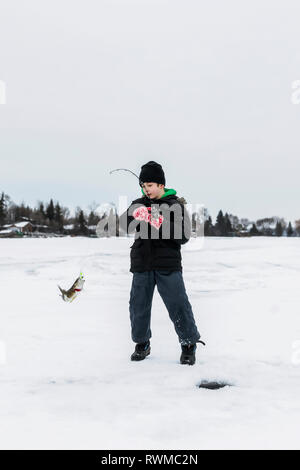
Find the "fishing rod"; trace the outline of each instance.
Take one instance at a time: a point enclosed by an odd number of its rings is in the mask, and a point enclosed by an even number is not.
[[[119,168],[112,170],[108,173],[111,174],[116,171],[127,171],[134,175],[139,180],[139,184],[141,188],[142,187],[144,183],[140,180],[139,176],[138,176],[132,171],[128,169],[124,168]],[[145,193],[144,192],[145,197],[150,200],[152,199]]]
[[[111,174],[116,171],[127,171],[129,172],[138,178],[138,180],[140,180],[138,176],[135,173],[128,169],[124,168],[116,168],[118,169],[111,170],[109,173]]]
[[[85,255],[85,256],[81,258],[80,267],[80,274],[79,276],[68,290],[63,289],[58,285],[62,299],[66,302],[72,302],[78,295],[82,291],[85,280],[83,273],[83,267],[89,255]],[[123,168],[118,168],[110,171],[109,174],[111,174],[117,171],[125,171],[129,172],[135,176],[139,180],[139,184],[142,188],[143,183],[140,179],[139,176],[129,169]],[[145,193],[144,193],[146,198],[151,199]],[[89,241],[88,249],[90,247],[91,241]]]

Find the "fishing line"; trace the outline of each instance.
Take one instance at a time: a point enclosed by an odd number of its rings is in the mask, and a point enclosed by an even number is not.
[[[91,239],[95,237],[88,237],[89,239],[86,251],[89,254],[85,254],[80,258],[79,263],[79,275],[74,282],[71,287],[67,290],[62,289],[59,285],[58,287],[60,291],[62,299],[67,302],[72,302],[82,290],[84,283],[86,279],[84,273],[87,263],[88,258],[90,258],[91,254],[91,246],[92,242]],[[139,176],[129,169],[123,168],[118,168],[110,171],[109,174],[111,174],[117,171],[125,171],[129,172],[135,176],[139,180],[139,184],[142,188],[143,182],[140,181]],[[145,197],[150,200],[150,197],[145,194]],[[98,235],[97,236],[99,239]]]

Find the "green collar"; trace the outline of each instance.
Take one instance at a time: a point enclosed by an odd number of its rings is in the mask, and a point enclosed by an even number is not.
[[[171,188],[164,188],[165,192],[162,196],[161,198],[163,198],[170,195],[176,195],[177,191]],[[145,195],[145,194],[142,187],[141,188],[143,195]]]

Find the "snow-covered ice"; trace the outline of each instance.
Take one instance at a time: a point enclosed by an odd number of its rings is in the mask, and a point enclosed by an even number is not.
[[[300,448],[300,238],[206,238],[203,247],[200,239],[192,239],[182,249],[184,280],[198,327],[206,346],[198,345],[196,366],[179,365],[180,345],[163,303],[156,289],[153,300],[151,354],[145,361],[136,363],[129,360],[135,345],[131,342],[128,304],[132,275],[129,271],[129,250],[132,238],[91,239],[66,237],[43,239],[0,239],[0,280],[1,284],[0,331],[0,449],[129,449]],[[85,289],[72,304],[64,303],[59,296],[57,284],[68,289],[79,273],[82,268],[86,278]],[[196,387],[203,380],[228,381],[232,386],[213,391]]]

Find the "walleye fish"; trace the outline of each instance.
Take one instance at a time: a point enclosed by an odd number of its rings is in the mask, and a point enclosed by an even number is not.
[[[60,289],[62,299],[66,302],[72,302],[82,290],[83,289],[83,285],[85,281],[84,277],[82,273],[80,273],[80,275],[75,281],[68,291],[63,289],[58,285],[59,291]]]

